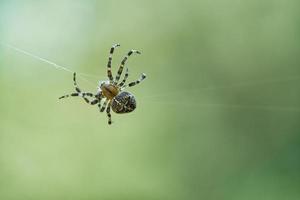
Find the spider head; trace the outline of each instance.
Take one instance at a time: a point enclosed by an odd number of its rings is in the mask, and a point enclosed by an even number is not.
[[[134,111],[136,107],[136,102],[135,97],[130,93],[125,91],[120,93],[112,99],[111,107],[114,112],[117,113],[128,113]]]

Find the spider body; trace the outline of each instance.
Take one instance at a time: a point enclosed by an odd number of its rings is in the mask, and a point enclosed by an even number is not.
[[[88,92],[82,92],[78,86],[76,80],[76,73],[73,74],[73,80],[75,89],[75,93],[68,94],[60,97],[59,99],[61,99],[72,96],[74,97],[78,96],[84,98],[85,102],[91,105],[98,105],[100,112],[104,112],[105,108],[107,114],[108,120],[108,124],[112,124],[110,109],[111,109],[116,113],[120,114],[121,113],[129,113],[136,109],[136,101],[134,95],[126,91],[122,91],[127,87],[131,87],[138,84],[146,78],[146,76],[143,72],[141,75],[136,81],[131,82],[127,85],[125,84],[127,79],[129,75],[127,67],[126,72],[122,81],[119,84],[119,80],[122,74],[125,64],[129,57],[134,53],[140,54],[140,52],[136,50],[130,50],[121,62],[115,78],[113,78],[111,70],[112,56],[115,48],[119,47],[121,45],[117,44],[112,46],[109,57],[107,67],[107,71],[108,81],[101,81],[98,87],[96,94]],[[91,101],[90,98],[94,98]]]
[[[135,98],[131,93],[123,91],[124,92],[122,92],[120,87],[116,85],[108,83],[103,83],[100,85],[100,89],[102,89],[98,92],[101,92],[103,96],[110,100],[111,100],[111,106],[112,110],[116,113],[128,113],[133,111],[136,107],[136,103]]]
[[[102,95],[108,99],[111,100],[116,96],[118,95],[120,91],[120,87],[119,87],[116,85],[109,83],[105,83],[101,85],[100,88],[102,92]]]

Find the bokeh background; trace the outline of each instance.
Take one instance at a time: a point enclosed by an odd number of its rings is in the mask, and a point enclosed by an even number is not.
[[[136,0],[118,1],[113,0],[39,1],[29,1],[1,0],[0,7],[0,200],[29,199],[33,200],[52,199],[167,200],[187,199],[228,200],[280,200],[284,199],[295,200],[300,198],[300,123],[300,56],[300,4],[298,0],[188,0],[140,1]],[[7,45],[12,45],[66,67],[81,74],[78,80],[80,87],[86,91],[95,91],[99,80],[106,79],[106,65],[110,46],[118,42],[122,46],[114,52],[113,73],[117,70],[122,57],[132,48],[141,50],[143,55],[130,57],[127,64],[129,68],[131,81],[136,80],[142,71],[149,77],[141,84],[128,90],[136,96],[138,107],[135,112],[125,115],[112,114],[114,124],[108,127],[106,114],[100,114],[97,108],[89,105],[79,98],[69,98],[59,102],[58,97],[73,91],[72,74],[16,51]]]

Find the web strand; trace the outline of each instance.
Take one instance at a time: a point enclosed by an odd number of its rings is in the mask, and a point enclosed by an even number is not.
[[[250,105],[236,104],[232,104],[212,103],[207,103],[189,102],[189,103],[178,101],[180,102],[168,101],[145,101],[146,103],[155,104],[159,104],[163,105],[167,104],[168,106],[193,107],[193,108],[198,107],[211,107],[229,109],[243,109],[248,110],[246,109],[256,110],[269,111],[288,112],[295,112],[299,113],[300,111],[300,107],[286,106],[266,105]]]
[[[69,69],[69,68],[63,66],[55,63],[51,61],[41,57],[29,52],[12,45],[8,44],[6,44],[0,43],[0,45],[4,46],[15,51],[23,54],[48,64],[52,66],[56,69],[62,70],[71,73],[75,72],[74,71]],[[79,78],[86,82],[90,85],[94,87],[95,87],[95,84],[88,80],[83,77],[83,76],[90,77],[99,78],[98,76],[94,75],[92,75],[84,73],[77,73]]]
[[[195,93],[199,93],[207,91],[220,90],[230,89],[234,88],[245,87],[249,87],[262,85],[269,84],[284,82],[291,81],[296,81],[300,80],[300,75],[297,75],[289,77],[280,79],[261,80],[247,81],[238,83],[234,83],[229,85],[221,86],[213,86],[203,87],[192,89],[184,89],[184,92]],[[158,93],[157,93],[153,95],[148,95],[142,98],[146,100],[151,99],[168,97],[170,96],[177,95],[181,96],[182,94],[182,90],[177,89],[177,90],[174,89],[173,91]],[[170,88],[167,89],[170,90]]]

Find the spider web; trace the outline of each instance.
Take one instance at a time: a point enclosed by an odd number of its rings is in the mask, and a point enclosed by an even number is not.
[[[230,89],[242,87],[255,86],[259,86],[267,84],[272,84],[276,83],[292,81],[296,81],[300,79],[300,76],[294,76],[281,79],[276,79],[262,80],[242,82],[229,85],[225,86],[213,86],[194,89],[186,89],[183,91],[173,90],[169,92],[155,93],[152,95],[144,96],[139,99],[146,103],[162,105],[174,106],[201,107],[214,107],[230,109],[248,109],[270,111],[300,112],[300,107],[290,106],[259,105],[228,104],[220,103],[204,103],[198,102],[198,98],[193,98],[193,101],[187,103],[181,100],[173,101],[184,94],[199,94],[207,91],[218,90]],[[60,65],[45,58],[39,56],[28,51],[22,49],[10,44],[5,44],[0,42],[0,45],[4,46],[15,51],[23,54],[45,63],[53,67],[58,70],[62,70],[72,74],[74,71],[67,67]],[[99,75],[95,75],[79,72],[77,72],[77,77],[89,84],[91,86],[95,86],[89,79],[97,79],[101,78],[106,79],[106,77],[102,77]],[[174,100],[166,100],[166,97],[171,98]]]

